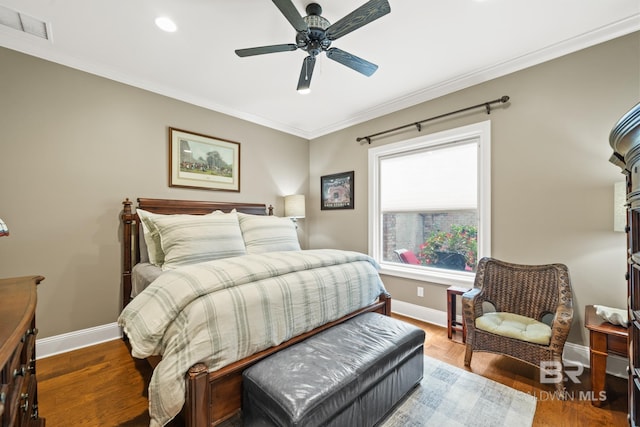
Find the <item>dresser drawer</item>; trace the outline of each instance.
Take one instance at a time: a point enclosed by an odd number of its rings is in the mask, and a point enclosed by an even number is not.
[[[44,420],[38,418],[35,349],[35,336],[37,332],[35,328],[35,310],[37,298],[36,285],[44,279],[40,276],[27,277],[10,279],[0,279],[0,301],[11,301],[11,304],[0,305],[0,427],[44,426]]]
[[[10,385],[14,382],[17,377],[21,375],[24,376],[24,371],[27,369],[24,365],[23,349],[24,347],[22,340],[16,347],[9,361],[5,367],[5,375],[3,378],[4,382]]]
[[[35,372],[35,345],[36,339],[37,329],[33,328],[33,329],[30,328],[25,334],[23,340],[23,346],[21,358],[22,365],[30,372]]]
[[[2,423],[3,415],[5,407],[7,403],[8,390],[8,386],[9,385],[0,383],[0,423]]]
[[[2,417],[3,426],[20,425],[15,423],[20,413],[19,408],[21,391],[24,389],[25,381],[25,377],[21,375],[16,375],[8,385],[7,383],[7,390],[5,407]]]
[[[628,349],[627,338],[618,336],[608,335],[607,338],[607,347],[610,352],[614,354],[618,355],[622,357],[628,357]]]
[[[19,403],[19,411],[16,418],[21,420],[20,426],[30,426],[38,417],[38,413],[37,404],[35,400],[37,387],[35,375],[28,374],[25,378],[24,386],[21,391]]]

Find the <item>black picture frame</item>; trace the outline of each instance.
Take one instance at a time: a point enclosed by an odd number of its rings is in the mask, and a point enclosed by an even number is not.
[[[321,176],[321,210],[354,209],[354,171],[350,171],[328,175]]]

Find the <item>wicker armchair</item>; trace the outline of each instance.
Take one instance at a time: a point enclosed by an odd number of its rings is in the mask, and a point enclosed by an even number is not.
[[[490,258],[482,258],[478,265],[473,289],[462,295],[463,313],[467,331],[465,361],[465,366],[470,366],[473,351],[483,351],[506,355],[540,368],[540,361],[551,361],[560,362],[559,367],[562,367],[562,353],[573,320],[572,293],[568,268],[562,264],[534,265],[518,265]],[[490,311],[486,302],[494,306],[496,312],[511,313],[529,318],[546,324],[551,327],[551,334],[548,344],[533,343],[517,338],[501,335],[504,331],[499,329],[496,334],[477,327],[476,319]],[[564,382],[556,382],[557,391],[564,390]]]

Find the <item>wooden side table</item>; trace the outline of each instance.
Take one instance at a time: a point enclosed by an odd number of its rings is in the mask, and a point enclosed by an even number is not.
[[[466,326],[464,320],[461,323],[457,321],[456,314],[456,303],[457,297],[469,291],[471,289],[455,286],[450,286],[447,290],[447,328],[448,338],[451,339],[454,331],[462,331],[462,343],[466,342]]]
[[[593,405],[599,407],[603,401],[597,399],[605,389],[606,367],[606,361],[608,353],[624,357],[628,357],[628,349],[627,344],[628,332],[627,328],[609,323],[597,315],[594,305],[587,305],[585,308],[585,326],[590,332],[590,362],[592,389],[595,400],[591,400]]]

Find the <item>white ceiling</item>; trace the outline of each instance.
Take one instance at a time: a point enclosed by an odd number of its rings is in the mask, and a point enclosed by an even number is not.
[[[309,95],[300,95],[295,91],[305,52],[300,50],[242,58],[235,56],[234,49],[295,42],[295,31],[273,3],[269,0],[0,0],[0,5],[47,22],[50,41],[0,25],[0,45],[52,61],[310,139],[605,41],[640,30],[640,0],[389,0],[391,13],[335,41],[333,45],[378,65],[379,69],[372,77],[366,77],[321,55],[316,63]],[[361,5],[365,0],[324,1],[322,15],[333,23]],[[153,20],[160,15],[171,17],[179,27],[176,33],[166,33],[156,27]],[[309,0],[291,0],[303,17]]]

